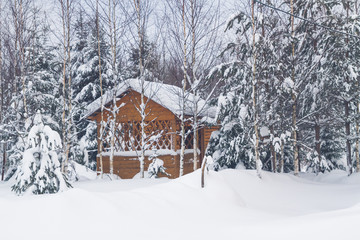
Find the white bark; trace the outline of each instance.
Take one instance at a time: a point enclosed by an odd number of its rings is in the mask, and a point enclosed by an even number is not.
[[[185,96],[187,80],[187,45],[186,41],[187,35],[186,31],[185,10],[185,0],[183,0],[182,11],[182,16],[183,32],[184,36],[183,41],[183,67],[184,75],[182,84],[181,109],[181,119],[180,117],[181,123],[181,143],[180,164],[180,169],[179,176],[183,176],[184,172],[184,166],[185,146],[185,140],[186,136],[185,129],[185,115],[184,117],[185,111],[185,102],[186,96]]]
[[[252,84],[253,94],[252,92],[253,104],[254,123],[255,139],[255,153],[256,169],[258,177],[261,178],[261,164],[259,152],[259,139],[258,122],[257,103],[256,98],[257,100],[257,92],[256,71],[256,62],[255,35],[256,31],[254,11],[254,0],[252,0],[252,18],[253,38],[253,77]]]
[[[293,107],[292,118],[293,137],[294,159],[294,175],[298,176],[299,172],[299,161],[298,156],[297,135],[297,120],[296,111],[297,97],[295,91],[293,87],[292,92]],[[294,14],[293,16],[294,11],[293,4],[293,0],[291,0],[290,5],[291,3],[291,31],[292,39],[294,40],[295,34],[294,29]],[[292,78],[293,84],[295,88],[295,68],[294,64],[295,52],[295,48],[294,41],[292,43],[292,58],[293,62],[292,69]]]
[[[62,121],[62,125],[63,147],[63,159],[61,169],[62,173],[65,174],[66,172],[66,168],[68,160],[67,139],[66,122],[66,76],[67,54],[67,50],[66,29],[66,24],[65,9],[65,5],[63,1],[64,0],[58,0],[60,1],[61,11],[62,24],[63,36],[63,79],[62,83],[63,105]]]
[[[19,23],[19,37],[20,57],[20,76],[22,84],[23,100],[24,110],[26,119],[28,117],[28,113],[26,97],[26,93],[25,76],[25,48],[24,43],[25,45],[24,29],[25,28],[24,23],[24,21],[23,0],[20,0],[19,5],[19,19],[17,20]]]
[[[139,107],[141,118],[141,142],[140,151],[141,151],[139,159],[140,165],[140,178],[144,178],[144,173],[146,144],[145,125],[146,127],[145,119],[146,121],[146,106],[144,93],[145,91],[145,87],[144,68],[142,52],[144,36],[143,35],[143,30],[144,26],[142,20],[142,13],[141,11],[142,7],[140,3],[140,0],[134,0],[134,6],[136,11],[137,21],[138,44],[139,58],[139,64],[140,76],[139,76],[141,92],[140,106]]]
[[[198,90],[197,86],[193,86],[194,101],[193,112],[193,168],[194,172],[197,168],[198,156],[198,124]],[[195,4],[194,0],[191,0],[191,21],[192,53],[192,60],[191,64],[192,76],[192,80],[193,84],[197,84],[196,73],[196,68],[195,70],[196,62],[196,36],[195,29],[196,31],[195,18]]]
[[[118,110],[116,104],[116,97],[117,75],[116,52],[116,33],[115,10],[115,2],[114,0],[110,0],[108,1],[109,13],[109,25],[110,37],[111,47],[112,59],[113,81],[113,106],[111,110],[112,116],[110,124],[111,137],[110,148],[109,168],[111,177],[113,174],[113,169],[114,171],[113,163],[114,159],[115,143],[116,120],[117,110]]]
[[[100,94],[101,114],[100,133],[99,139],[100,138],[99,154],[100,168],[100,177],[103,178],[103,155],[102,157],[103,149],[103,142],[104,122],[104,113],[103,94],[102,76],[101,65],[101,54],[100,45],[99,26],[99,0],[96,0],[96,24],[97,36],[98,56],[99,75],[100,87]]]

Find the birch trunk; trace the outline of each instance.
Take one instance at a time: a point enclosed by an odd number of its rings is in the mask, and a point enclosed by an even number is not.
[[[198,101],[198,86],[193,86],[194,101],[193,124],[193,171],[197,170],[198,154]],[[195,65],[196,65],[196,44],[195,23],[195,5],[194,0],[191,0],[191,20],[192,42],[192,60],[191,64],[192,76],[192,83],[196,85],[197,84],[196,73]]]
[[[23,0],[20,0],[19,7],[19,23],[20,27],[19,32],[20,36],[19,37],[20,59],[20,76],[22,84],[23,100],[24,110],[26,119],[28,117],[28,113],[26,97],[26,92],[25,75],[24,70],[25,72],[25,53],[24,40],[25,42],[24,35],[24,21],[23,4]]]
[[[346,142],[347,158],[347,162],[349,170],[349,174],[352,174],[353,172],[352,160],[351,149],[351,142],[350,137],[351,132],[350,125],[350,105],[349,107],[350,102],[346,99],[344,100],[345,120],[345,126]],[[349,18],[349,12],[350,4],[351,3],[347,2],[346,13],[347,21]],[[346,52],[346,56],[348,59],[349,55],[349,52]],[[350,78],[346,77],[346,80],[349,84],[349,79]],[[347,37],[346,41],[347,45],[349,41]]]
[[[352,174],[352,162],[351,149],[350,132],[349,109],[349,102],[345,100],[344,99],[345,111],[345,120],[346,118],[345,125],[346,145],[347,161],[347,162],[349,169],[349,174]]]
[[[359,172],[360,171],[360,167],[359,152],[359,133],[360,135],[359,127],[359,123],[357,119],[356,121],[356,136],[357,134],[356,141],[356,172]],[[360,104],[357,100],[356,106],[357,104],[357,114],[359,117],[360,111]]]
[[[111,133],[110,152],[109,168],[111,177],[113,174],[113,163],[114,159],[115,143],[116,120],[117,107],[116,104],[116,92],[117,78],[116,57],[116,32],[115,11],[115,2],[114,0],[110,0],[108,1],[109,9],[109,26],[110,34],[111,48],[112,58],[113,80],[113,106],[112,110],[111,129]]]
[[[66,168],[68,160],[67,148],[67,144],[66,117],[66,75],[67,55],[66,25],[65,9],[65,5],[63,1],[64,0],[60,0],[61,10],[62,25],[63,31],[63,77],[62,81],[63,87],[62,86],[63,102],[62,125],[63,145],[64,149],[63,150],[63,155],[64,153],[62,164],[62,173],[65,174],[66,172]]]
[[[256,72],[256,54],[255,43],[256,45],[255,39],[255,35],[256,31],[255,27],[254,4],[255,4],[254,0],[252,0],[252,6],[251,4],[252,10],[252,18],[253,38],[253,72],[252,87],[253,91],[252,94],[253,102],[254,122],[255,142],[255,157],[256,169],[258,177],[261,178],[261,165],[259,153],[259,139],[258,122],[257,103],[256,98],[257,100],[257,93]]]
[[[317,154],[318,160],[319,160],[317,172],[319,173],[320,172],[321,156],[321,149],[320,132],[320,126],[318,118],[316,121],[315,128],[315,147]]]
[[[359,145],[359,133],[360,135],[359,122],[357,117],[356,120],[356,172],[360,172],[360,168]],[[358,118],[359,117],[360,111],[360,104],[358,99],[356,102],[357,114]],[[355,3],[355,14],[358,15],[358,1],[356,0]],[[357,80],[356,83],[357,90],[359,93],[359,83]]]
[[[181,108],[181,142],[180,163],[180,169],[179,176],[183,176],[184,172],[184,166],[185,146],[185,139],[186,135],[185,130],[185,118],[184,114],[185,110],[185,95],[187,79],[187,71],[186,73],[187,67],[187,47],[186,40],[187,36],[186,32],[185,11],[185,0],[183,0],[182,11],[182,19],[184,39],[183,46],[183,56],[184,54],[183,65],[184,77],[182,85]]]
[[[15,33],[15,37],[14,56],[14,63],[13,68],[14,66],[13,72],[14,70],[14,88],[15,96],[18,97],[18,93],[17,78],[18,57],[18,40],[19,36],[18,19],[17,0],[14,0],[14,21]],[[14,101],[15,107],[16,110],[18,106],[17,104],[17,101]]]
[[[146,109],[144,90],[145,92],[145,86],[144,69],[142,52],[143,44],[143,26],[141,20],[142,20],[140,0],[134,0],[134,5],[136,10],[137,16],[138,39],[139,61],[140,78],[141,96],[141,102],[139,107],[140,111],[141,119],[141,151],[139,160],[140,162],[140,178],[144,178],[145,157],[146,143],[145,127],[146,125],[145,121],[146,115],[145,109]]]
[[[275,173],[277,170],[277,154],[275,150],[273,142],[271,142],[271,148],[270,146],[272,157],[272,171]],[[270,129],[271,135],[272,136],[274,136],[274,128],[272,125]]]
[[[2,48],[3,50],[2,43],[2,3],[0,0],[0,77],[1,91],[1,95],[0,118],[0,122],[1,124],[3,119],[4,105],[4,93],[5,95],[4,87],[4,83],[2,73],[3,62],[2,53]],[[3,148],[2,168],[1,181],[5,180],[4,179],[5,170],[6,158],[6,146],[4,142],[3,144]]]
[[[292,90],[292,98],[293,102],[292,117],[293,138],[294,158],[294,175],[298,176],[299,172],[299,162],[298,155],[297,136],[297,118],[296,114],[297,110],[296,104],[297,106],[297,98],[295,90],[295,65],[294,61],[295,55],[295,46],[294,39],[295,35],[294,28],[294,17],[293,12],[294,14],[293,0],[291,0],[290,5],[291,3],[291,25],[292,45],[292,62],[293,60],[292,67],[292,79],[294,88]]]
[[[98,57],[99,76],[100,86],[100,96],[101,114],[100,133],[100,137],[99,135],[100,141],[99,153],[100,169],[100,177],[103,178],[103,158],[102,154],[103,150],[103,142],[104,122],[104,114],[103,95],[102,79],[101,64],[101,52],[100,48],[99,23],[99,0],[96,0],[96,23],[97,37]]]
[[[69,158],[70,148],[72,140],[73,135],[75,132],[73,124],[72,102],[72,87],[71,66],[71,54],[70,41],[70,37],[71,31],[70,33],[71,28],[70,23],[70,4],[69,0],[67,0],[66,5],[66,12],[67,32],[67,53],[68,73],[68,102],[69,120],[69,124],[68,131],[67,136],[68,134],[67,149],[67,159],[66,166],[68,166],[69,162]]]
[[[281,149],[280,160],[280,164],[279,169],[280,173],[283,173],[284,171],[284,144],[282,138],[281,140]]]
[[[60,0],[61,8],[61,12],[63,32],[63,90],[62,88],[63,96],[63,107],[62,122],[63,126],[62,128],[64,152],[64,160],[62,164],[62,171],[65,175],[68,169],[69,160],[70,142],[73,119],[72,114],[72,102],[71,97],[72,99],[71,88],[71,69],[70,36],[70,4],[69,0],[65,3],[64,0]],[[66,114],[66,110],[68,110],[69,120],[69,124],[67,124]],[[68,84],[68,96],[66,96],[66,84]],[[68,82],[66,82],[66,76],[68,73]]]

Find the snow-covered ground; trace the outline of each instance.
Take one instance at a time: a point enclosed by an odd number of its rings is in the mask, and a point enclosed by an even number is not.
[[[263,179],[257,179],[255,171],[237,170],[226,170],[219,172],[209,172],[205,189],[200,189],[200,171],[196,172],[175,180],[161,179],[105,180],[83,180],[74,184],[74,188],[60,194],[36,196],[29,195],[18,197],[10,191],[11,182],[0,182],[0,239],[37,239],[79,239],[83,240],[94,239],[215,239],[334,239],[358,239],[357,227],[360,222],[360,174],[355,174],[349,177],[344,172],[338,171],[329,174],[293,176],[288,174],[275,174],[263,172]]]

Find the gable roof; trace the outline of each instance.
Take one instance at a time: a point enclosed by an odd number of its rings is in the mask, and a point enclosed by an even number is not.
[[[176,86],[162,83],[158,82],[154,82],[144,81],[144,96],[153,101],[168,109],[177,116],[181,116],[181,99],[182,89]],[[184,115],[193,115],[194,110],[195,102],[197,102],[198,111],[200,117],[215,118],[216,109],[210,106],[202,99],[186,91],[185,96],[185,108]],[[124,81],[117,86],[115,96],[119,99],[120,96],[130,90],[133,90],[141,94],[141,83],[140,79],[130,79],[125,81]],[[87,106],[83,118],[86,118],[92,115],[101,109],[101,102],[100,97],[93,102]],[[113,96],[113,91],[109,89],[103,96],[103,105],[106,105],[112,102]]]

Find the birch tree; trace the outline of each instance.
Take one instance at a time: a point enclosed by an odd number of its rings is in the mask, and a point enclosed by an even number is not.
[[[3,10],[2,8],[3,6],[1,1],[0,4],[0,74],[1,100],[0,105],[1,103],[0,110],[0,123],[2,123],[3,119],[3,113],[4,107],[3,109],[4,103],[4,98],[5,94],[4,90],[4,86],[3,73],[2,75],[3,69],[3,54],[2,56],[3,49],[2,45],[3,47],[2,39],[3,33],[2,31],[3,27],[2,14]],[[1,177],[1,181],[5,180],[4,179],[5,167],[6,161],[5,150],[5,143],[2,143],[2,152],[3,150],[2,157],[2,162]]]
[[[294,11],[293,0],[290,1],[291,7],[291,27],[292,45],[292,49],[291,53],[292,59],[292,69],[291,78],[294,88],[292,88],[292,101],[293,106],[292,115],[292,125],[293,139],[294,163],[294,175],[298,176],[299,172],[299,161],[298,157],[299,153],[298,154],[297,135],[297,111],[296,107],[297,103],[297,99],[295,85],[296,87],[295,76],[295,45],[294,18]]]
[[[259,136],[258,123],[257,102],[257,90],[256,69],[256,36],[255,15],[255,11],[254,0],[252,0],[252,21],[253,35],[252,39],[253,45],[252,44],[253,50],[253,64],[252,69],[253,67],[252,73],[253,77],[252,82],[252,87],[253,109],[254,122],[255,142],[255,158],[257,174],[261,179],[261,173],[260,173],[262,165],[260,160],[259,151]]]
[[[144,178],[145,164],[145,152],[151,145],[149,141],[149,137],[145,130],[147,124],[147,116],[149,115],[150,111],[147,106],[152,97],[159,90],[151,87],[151,85],[146,83],[146,80],[149,76],[149,72],[147,68],[149,61],[149,55],[143,57],[146,32],[148,21],[153,8],[151,1],[146,0],[144,1],[137,0],[133,0],[132,5],[134,12],[135,17],[133,22],[136,28],[136,33],[134,34],[135,44],[138,54],[138,62],[139,76],[138,76],[140,95],[140,102],[135,105],[136,108],[140,115],[141,120],[140,125],[140,153],[138,156],[140,164],[140,178]],[[145,100],[145,91],[149,92],[148,93]]]
[[[190,116],[185,116],[179,115],[180,121],[184,123],[184,133],[183,132],[183,126],[181,126],[180,133],[181,143],[184,143],[181,147],[184,151],[180,151],[180,159],[183,159],[185,152],[185,141],[187,135],[193,133],[193,169],[196,170],[198,166],[198,139],[198,130],[202,127],[199,123],[199,117],[204,111],[204,107],[199,104],[200,100],[205,98],[206,103],[212,96],[213,86],[206,77],[208,72],[215,64],[217,54],[220,54],[219,49],[219,42],[217,36],[219,24],[218,20],[219,8],[218,3],[205,0],[196,1],[192,0],[178,1],[166,0],[166,9],[165,20],[167,23],[167,30],[164,34],[166,48],[168,52],[168,62],[176,64],[179,72],[176,75],[178,82],[174,84],[181,86],[182,92],[179,97],[180,101],[179,105],[181,112],[185,111],[190,112]],[[186,124],[192,126],[191,131],[185,131]],[[190,109],[184,110],[185,106]],[[192,97],[189,97],[191,93]]]
[[[99,0],[96,0],[96,29],[97,35],[98,55],[99,71],[100,91],[100,99],[101,113],[100,132],[100,137],[99,135],[100,141],[99,151],[100,163],[100,176],[102,179],[103,175],[103,143],[104,123],[104,112],[103,93],[102,70],[101,65],[101,58],[100,39],[100,28],[99,23],[100,25],[99,16]]]
[[[109,160],[110,166],[110,175],[113,175],[113,164],[115,148],[115,140],[117,124],[116,121],[117,115],[120,110],[121,106],[116,106],[116,90],[118,87],[119,83],[123,81],[121,72],[119,74],[119,65],[118,60],[119,56],[118,53],[119,43],[119,39],[123,39],[125,31],[125,26],[128,20],[126,15],[119,19],[118,15],[117,16],[116,11],[120,5],[118,1],[114,0],[108,0],[108,17],[109,35],[111,52],[112,80],[112,108],[109,110],[111,111],[110,126],[111,137],[110,142],[110,156]],[[120,20],[120,25],[118,25],[119,20]]]

